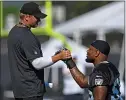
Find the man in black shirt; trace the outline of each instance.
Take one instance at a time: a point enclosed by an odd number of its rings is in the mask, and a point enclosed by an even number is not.
[[[122,100],[122,98],[120,96],[120,86],[119,73],[115,66],[111,63],[112,62],[107,61],[108,55],[110,51],[110,47],[108,43],[102,40],[97,40],[92,43],[87,51],[87,57],[86,62],[92,63],[94,64],[94,68],[91,74],[88,76],[85,75],[79,71],[76,65],[72,59],[68,59],[64,61],[67,65],[70,70],[71,73],[74,79],[81,88],[89,88],[90,92],[89,91],[90,97],[90,99],[88,100]]]
[[[45,18],[47,15],[41,12],[39,8],[39,5],[33,2],[30,2],[25,4],[21,7],[20,14],[20,20],[19,24],[15,25],[11,30],[9,33],[8,40],[8,56],[10,65],[10,69],[12,81],[12,86],[14,94],[15,99],[18,100],[43,100],[43,95],[45,91],[44,76],[44,68],[49,66],[60,60],[66,59],[71,57],[70,51],[68,50],[63,50],[59,53],[51,57],[43,57],[43,55],[41,49],[41,45],[37,38],[35,36],[31,31],[30,29],[38,26],[38,22],[40,22],[40,19]]]

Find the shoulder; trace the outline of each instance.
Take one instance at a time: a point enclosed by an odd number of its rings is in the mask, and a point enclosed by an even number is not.
[[[96,86],[105,86],[109,85],[111,78],[111,74],[108,67],[109,67],[109,63],[101,63],[97,65],[96,68],[94,68],[93,72],[90,74],[89,79],[89,84],[91,87]]]
[[[108,76],[115,75],[113,76],[119,75],[119,72],[115,65],[110,62],[106,63],[101,63],[98,65],[96,67],[93,71],[93,73],[97,73],[101,74],[105,76],[107,75]]]
[[[109,79],[111,77],[111,73],[109,67],[109,63],[101,63],[97,65],[96,68],[95,67],[93,71],[90,75],[90,77],[93,77],[91,78],[95,77],[100,76],[106,79],[107,77]]]
[[[97,71],[100,71],[105,73],[106,72],[112,72],[118,74],[119,73],[118,70],[114,64],[110,62],[106,63],[100,63],[96,68]]]
[[[10,30],[9,35],[9,37],[20,37],[21,39],[22,36],[26,36],[28,34],[24,34],[28,32],[27,31],[24,27],[19,27],[16,25]]]
[[[29,29],[25,27],[15,27],[15,30],[17,34],[20,38],[22,41],[29,41],[29,40],[33,41],[35,39],[33,34],[30,29]]]
[[[106,73],[104,72],[109,72],[109,62],[107,63],[101,63],[98,65],[96,67],[94,71],[98,71],[102,72]]]

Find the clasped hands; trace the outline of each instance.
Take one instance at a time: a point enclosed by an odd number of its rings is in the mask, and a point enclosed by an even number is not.
[[[71,68],[76,67],[76,65],[72,58],[70,50],[69,50],[65,48],[63,48],[63,49],[56,52],[55,55],[57,55],[58,54],[60,58],[60,60],[61,60],[66,64],[69,69],[73,69]]]

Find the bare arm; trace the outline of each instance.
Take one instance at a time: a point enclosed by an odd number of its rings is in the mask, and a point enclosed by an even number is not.
[[[106,100],[107,92],[107,87],[105,86],[96,86],[93,90],[94,100]]]
[[[71,75],[72,75],[74,79],[81,88],[85,88],[88,87],[88,77],[84,75],[84,74],[79,71],[77,67],[72,67],[74,68],[70,69]]]

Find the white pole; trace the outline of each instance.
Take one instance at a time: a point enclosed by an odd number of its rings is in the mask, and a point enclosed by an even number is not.
[[[59,85],[59,73],[58,68],[59,70],[58,66],[56,69],[56,67],[52,67],[52,83],[54,84],[54,88],[52,88],[56,91],[58,89]],[[52,64],[52,66],[53,66],[53,65]]]
[[[106,40],[105,31],[102,29],[101,29],[97,31],[97,35],[96,39],[101,40]]]
[[[79,30],[74,32],[73,33],[73,37],[77,44],[82,44],[81,33]]]
[[[124,70],[124,38],[123,40],[121,52],[119,64],[119,69],[118,67],[120,74],[120,79],[123,80]]]
[[[46,68],[44,70],[44,78],[45,82],[48,82],[49,79],[50,67]]]

